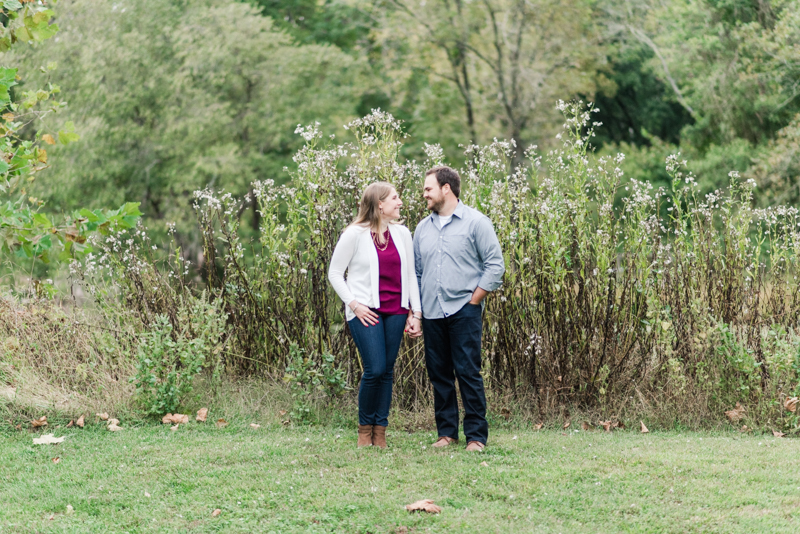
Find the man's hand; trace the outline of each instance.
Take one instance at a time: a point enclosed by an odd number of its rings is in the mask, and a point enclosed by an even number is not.
[[[420,337],[422,334],[421,323],[420,319],[414,317],[410,313],[407,319],[405,331],[408,333],[409,337],[414,338]]]
[[[488,292],[478,286],[473,293],[469,303],[475,305],[480,305],[482,301],[488,294]]]

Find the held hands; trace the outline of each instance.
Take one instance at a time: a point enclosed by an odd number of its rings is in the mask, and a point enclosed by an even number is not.
[[[411,338],[416,338],[422,336],[421,321],[419,318],[413,316],[413,311],[408,316],[405,330]]]
[[[355,315],[365,327],[372,326],[378,324],[378,315],[365,305],[353,301],[350,306]]]

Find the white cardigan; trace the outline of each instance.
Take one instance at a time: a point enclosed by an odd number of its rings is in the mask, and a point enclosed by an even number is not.
[[[328,278],[334,289],[345,305],[346,319],[349,321],[356,317],[348,305],[354,300],[371,308],[378,308],[380,304],[379,283],[379,259],[369,228],[357,225],[351,225],[344,230],[333,252],[328,274]],[[401,259],[401,305],[406,308],[410,307],[415,312],[421,312],[421,306],[418,282],[416,277],[412,239],[411,234],[407,227],[400,224],[389,224],[388,229]],[[345,269],[348,274],[345,280]]]

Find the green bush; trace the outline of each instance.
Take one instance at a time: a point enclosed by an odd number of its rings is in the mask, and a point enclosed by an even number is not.
[[[152,325],[141,336],[137,354],[137,373],[130,381],[135,383],[139,401],[148,415],[159,415],[177,411],[193,388],[194,378],[205,370],[210,370],[213,379],[219,378],[221,341],[226,318],[215,306],[202,299],[197,299],[187,308],[179,319],[180,330],[176,330],[166,315],[158,315]]]
[[[321,355],[319,360],[304,355],[302,350],[294,343],[290,348],[290,355],[284,379],[290,386],[293,402],[293,407],[290,417],[295,421],[302,424],[308,424],[313,422],[312,402],[324,398],[334,398],[351,389],[348,387],[344,371],[335,365],[335,356],[328,354]]]

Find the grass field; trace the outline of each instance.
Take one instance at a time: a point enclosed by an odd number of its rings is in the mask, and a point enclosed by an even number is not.
[[[291,429],[274,426],[251,429],[246,421],[234,421],[225,429],[193,422],[173,432],[166,426],[147,426],[110,433],[101,425],[54,430],[67,438],[59,445],[32,445],[33,434],[26,431],[0,434],[0,532],[404,532],[800,532],[800,458],[797,440],[726,433],[633,432],[496,431],[484,453],[465,453],[463,445],[443,450],[432,449],[433,433],[389,432],[390,450],[354,449],[355,430],[332,428]],[[443,508],[439,515],[409,514],[404,505],[427,497]]]

